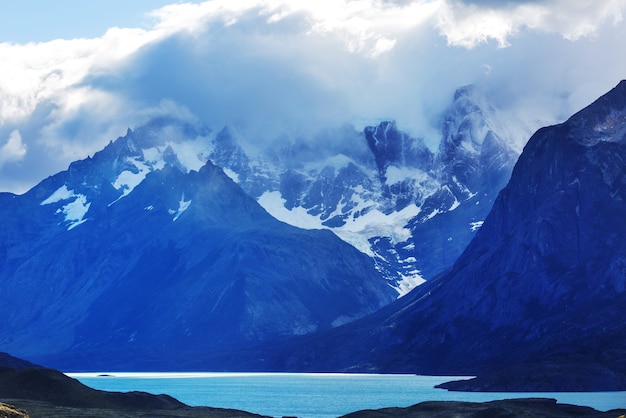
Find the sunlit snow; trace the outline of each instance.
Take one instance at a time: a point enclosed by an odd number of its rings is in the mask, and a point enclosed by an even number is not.
[[[460,206],[461,203],[459,201],[455,196],[455,200],[454,201],[448,210],[449,211],[453,211]]]
[[[64,185],[58,189],[49,197],[43,201],[42,201],[40,205],[45,205],[58,202],[63,200],[67,200],[76,196],[73,191],[69,190],[66,185]]]
[[[142,161],[136,158],[127,158],[127,161],[133,164],[136,168],[136,172],[128,170],[122,171],[112,185],[116,190],[122,190],[122,194],[118,200],[126,196],[132,192],[136,186],[140,184],[151,170],[149,166]]]
[[[436,215],[440,213],[439,209],[434,209],[425,219],[425,220],[429,220],[436,216]]]
[[[91,202],[87,202],[87,197],[81,194],[77,194],[72,190],[68,189],[66,185],[65,185],[58,189],[49,197],[42,202],[41,205],[46,205],[67,200],[73,200],[66,204],[56,211],[56,213],[63,213],[65,216],[64,221],[68,223],[68,230],[70,230],[86,221],[84,217],[88,211],[91,205]]]
[[[64,206],[62,210],[65,215],[65,221],[70,223],[67,230],[70,230],[86,221],[84,217],[90,208],[91,202],[87,202],[86,196],[82,195],[76,195],[76,200]]]
[[[170,214],[174,214],[175,215],[173,219],[173,221],[175,221],[179,218],[181,214],[187,210],[190,205],[192,201],[191,200],[185,201],[185,199],[184,194],[183,194],[180,201],[179,202],[179,206],[177,210],[175,211],[170,210]]]
[[[324,229],[322,222],[318,217],[311,215],[302,207],[297,207],[291,210],[284,207],[286,200],[282,198],[280,191],[265,191],[258,199],[258,203],[271,215],[277,219],[286,223],[305,229]]]
[[[472,231],[477,231],[482,226],[484,221],[475,221],[477,222],[472,222],[470,223],[470,227]]]
[[[236,183],[239,183],[239,177],[237,173],[232,170],[228,168],[224,168],[222,169],[227,176]]]
[[[162,151],[157,147],[142,149],[143,159],[151,168],[153,170],[158,170],[164,168],[165,162],[163,159]]]
[[[413,270],[407,274],[400,273],[402,279],[397,283],[397,287],[395,288],[399,295],[398,297],[401,297],[407,294],[413,289],[418,286],[426,282],[426,280],[421,276],[417,270]]]
[[[177,142],[168,142],[161,146],[142,149],[142,157],[127,158],[126,161],[132,164],[136,168],[133,170],[123,170],[112,184],[115,189],[122,191],[122,195],[108,205],[111,205],[130,194],[146,177],[152,171],[163,169],[166,165],[164,156],[164,152],[169,148],[174,152],[182,170],[187,173],[193,170],[198,171],[206,164],[213,146],[211,141],[207,138],[199,136],[192,140]]]
[[[420,208],[413,204],[401,210],[387,215],[375,209],[370,210],[366,213],[356,218],[347,218],[345,225],[331,229],[335,233],[342,239],[368,255],[373,256],[368,239],[373,237],[382,236],[389,236],[393,243],[403,242],[410,238],[410,230],[396,225],[405,225],[420,212]],[[285,201],[279,191],[266,192],[258,198],[259,204],[274,217],[286,223],[305,229],[329,229],[323,225],[323,221],[320,217],[309,214],[306,209],[299,207],[289,210],[284,206]],[[336,212],[342,212],[339,207]],[[365,202],[355,202],[361,204]],[[355,200],[360,199],[356,196]]]
[[[391,213],[387,215],[376,209],[372,209],[356,218],[350,217],[346,219],[346,223],[342,226],[331,229],[323,225],[319,215],[315,216],[310,214],[302,207],[297,207],[290,210],[285,207],[285,201],[279,191],[265,191],[258,200],[259,204],[269,213],[277,219],[289,224],[305,229],[329,229],[342,239],[364,253],[372,257],[377,256],[372,250],[369,238],[383,236],[390,237],[392,243],[399,243],[408,240],[411,235],[411,230],[397,225],[405,225],[413,218],[419,214],[420,210],[415,204],[410,205],[400,211]],[[402,279],[395,288],[401,296],[425,281],[417,271],[402,275]],[[372,203],[364,201],[356,194],[353,198],[358,207],[353,213],[359,212],[358,208],[371,207]],[[341,212],[339,208],[334,212]]]

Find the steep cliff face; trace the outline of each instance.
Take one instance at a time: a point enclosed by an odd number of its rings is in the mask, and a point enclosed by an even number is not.
[[[518,155],[513,146],[513,141],[504,139],[499,132],[502,122],[498,117],[497,111],[470,85],[457,90],[452,104],[444,115],[442,125],[442,139],[435,155],[434,172],[440,185],[437,191],[427,197],[421,206],[421,212],[406,225],[412,232],[409,240],[416,262],[425,277],[432,278],[451,266],[461,254],[481,227],[498,194],[507,183]]]

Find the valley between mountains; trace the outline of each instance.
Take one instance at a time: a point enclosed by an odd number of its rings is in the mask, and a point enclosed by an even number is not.
[[[173,118],[162,118],[132,129],[97,153],[42,181],[23,195],[0,193],[0,283],[5,304],[0,312],[0,347],[13,355],[65,371],[101,370],[330,371],[476,375],[474,380],[446,384],[451,390],[543,391],[626,390],[626,331],[622,320],[626,297],[626,80],[563,123],[538,130],[521,150],[517,138],[521,131],[471,85],[458,90],[441,118],[441,139],[436,150],[387,121],[358,130],[351,126],[322,132],[315,142],[282,137],[263,149],[231,128],[213,130]]]

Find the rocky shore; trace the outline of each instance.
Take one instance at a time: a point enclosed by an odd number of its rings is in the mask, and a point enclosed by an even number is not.
[[[239,410],[189,406],[168,395],[156,395],[143,392],[109,392],[92,389],[56,370],[40,367],[0,352],[0,418],[113,418],[164,418],[168,417],[225,418],[251,418],[263,416]],[[344,416],[344,418],[445,418],[508,418],[517,417],[550,418],[626,418],[626,404],[624,409],[602,412],[591,408],[557,403],[555,399],[517,399],[481,403],[436,401],[422,403],[406,408],[389,408],[359,411]]]
[[[591,408],[557,403],[554,399],[529,399],[502,400],[482,403],[439,401],[425,402],[406,408],[386,408],[375,410],[364,410],[348,414],[340,418],[512,418],[626,418],[626,409],[603,412]],[[235,410],[185,406],[178,409],[172,409],[114,408],[71,407],[55,405],[49,402],[19,399],[4,399],[0,404],[0,418],[35,418],[39,417],[56,418],[166,418],[186,417],[207,418],[248,418],[261,416]]]
[[[575,418],[625,418],[626,409],[615,410],[604,412],[598,411],[592,408],[558,403],[555,399],[537,398],[529,398],[527,399],[513,399],[479,403],[469,402],[461,402],[439,401],[425,402],[406,408],[386,408],[375,410],[367,410],[355,412],[341,418],[448,418],[452,417],[459,418]]]

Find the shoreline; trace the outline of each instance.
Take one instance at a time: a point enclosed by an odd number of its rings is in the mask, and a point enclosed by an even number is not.
[[[488,416],[492,418],[508,418],[512,416],[532,416],[536,418],[622,418],[626,413],[626,409],[614,409],[607,411],[599,411],[591,408],[559,403],[554,399],[544,398],[522,398],[484,402],[426,401],[407,407],[390,407],[371,410],[361,410],[338,416],[337,418],[445,418],[452,416],[459,418],[473,418],[477,416]],[[228,409],[205,407],[193,407],[189,406],[178,409],[161,410],[157,409],[73,407],[58,405],[43,401],[23,399],[0,399],[0,410],[10,418],[34,418],[40,416],[51,418],[65,418],[69,416],[73,418],[193,418],[273,418],[251,412]]]
[[[315,396],[322,403],[331,403],[343,397],[345,403],[358,409],[373,409],[390,406],[405,407],[426,401],[467,402],[488,402],[506,399],[533,398],[555,399],[561,403],[593,408],[600,411],[626,407],[626,391],[599,392],[491,392],[451,391],[434,387],[444,382],[472,378],[468,376],[426,376],[411,374],[316,373],[196,372],[82,372],[66,374],[91,387],[103,390],[144,390],[154,387],[190,405],[212,405],[237,409],[252,410],[258,413],[267,414],[265,410],[255,410],[253,401],[248,399],[262,397],[264,389],[268,393],[266,402],[280,404],[287,402],[274,393],[287,387],[281,396],[289,395],[289,405],[304,408],[307,396]],[[381,393],[369,393],[366,400],[358,392],[370,390],[372,385],[384,388],[388,396],[379,402],[376,398]],[[212,396],[196,396],[194,386],[200,391]],[[250,393],[248,387],[254,387],[259,393]],[[405,393],[388,393],[394,390]],[[284,411],[290,411],[286,406]]]

